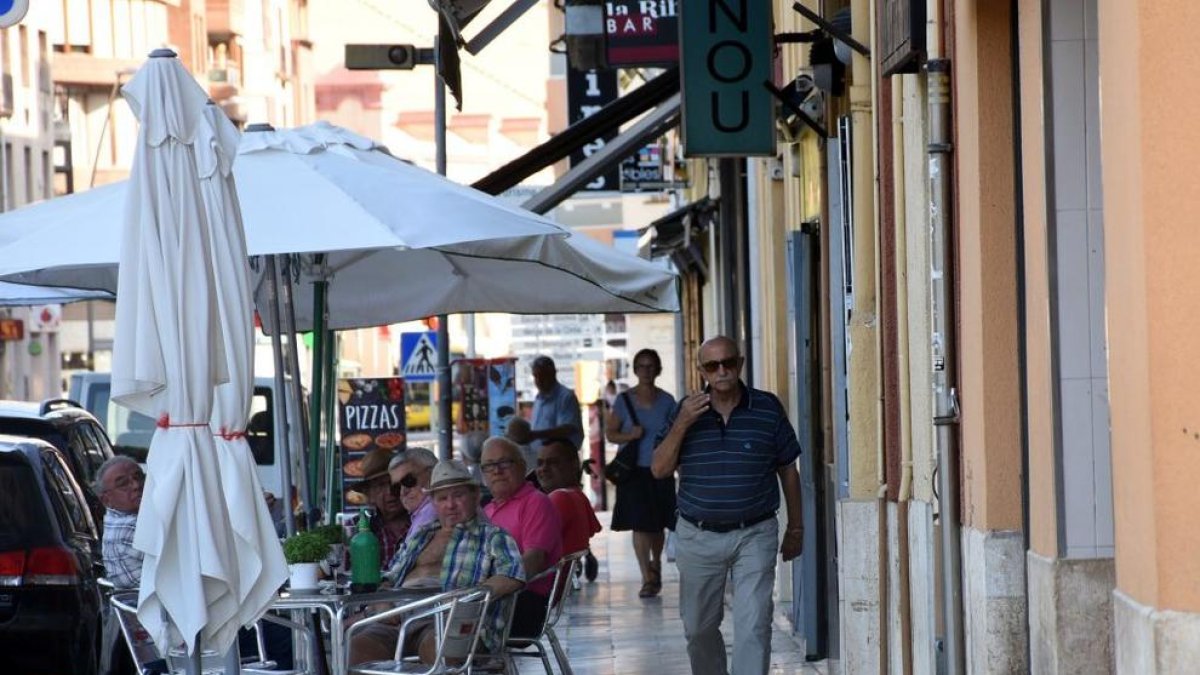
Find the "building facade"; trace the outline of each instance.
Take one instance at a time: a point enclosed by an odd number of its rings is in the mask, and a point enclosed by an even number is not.
[[[801,564],[781,568],[779,595],[796,601],[793,618],[813,656],[830,656],[847,673],[1190,672],[1199,654],[1196,499],[1188,485],[1200,472],[1196,452],[1195,326],[1187,307],[1200,285],[1192,255],[1200,241],[1192,222],[1190,85],[1188,34],[1198,11],[1191,3],[1105,0],[806,0],[802,8],[824,20],[815,23],[788,2],[773,3],[774,79],[789,100],[778,107],[774,155],[691,159],[691,205],[649,229],[684,275],[684,349],[691,364],[699,341],[720,331],[739,339],[748,358],[746,380],[777,392],[790,408],[805,447],[806,543]]]

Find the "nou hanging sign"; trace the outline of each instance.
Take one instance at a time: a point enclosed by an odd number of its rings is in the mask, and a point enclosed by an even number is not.
[[[775,151],[774,103],[768,90],[763,85],[772,78],[772,4],[758,0],[691,0],[680,4],[681,73],[683,94],[684,152],[686,156],[724,156],[773,155]]]

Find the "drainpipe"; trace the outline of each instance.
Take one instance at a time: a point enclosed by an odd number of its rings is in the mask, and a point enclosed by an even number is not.
[[[929,146],[931,266],[931,313],[935,442],[938,471],[937,483],[939,507],[942,573],[943,647],[947,674],[965,673],[962,612],[960,514],[958,495],[960,475],[958,437],[960,419],[956,388],[952,272],[950,265],[954,252],[950,228],[952,223],[952,170],[950,60],[932,58],[927,62],[930,137]]]

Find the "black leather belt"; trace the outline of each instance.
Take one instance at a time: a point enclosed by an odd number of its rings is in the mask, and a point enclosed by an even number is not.
[[[736,522],[712,521],[705,521],[693,518],[680,512],[678,516],[701,530],[719,533],[725,533],[752,526],[760,523],[776,516],[775,512],[770,512],[759,516],[742,521]]]

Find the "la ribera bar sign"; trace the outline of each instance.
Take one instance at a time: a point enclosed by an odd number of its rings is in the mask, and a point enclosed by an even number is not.
[[[686,156],[718,156],[773,155],[775,151],[774,106],[770,94],[763,84],[771,79],[772,57],[772,4],[763,0],[689,0],[679,3],[684,134],[684,150]]]

